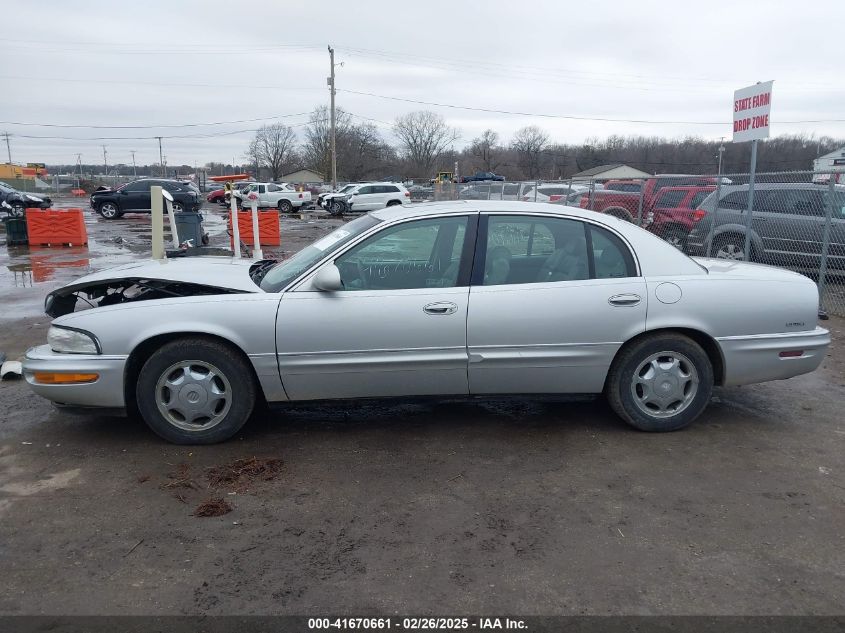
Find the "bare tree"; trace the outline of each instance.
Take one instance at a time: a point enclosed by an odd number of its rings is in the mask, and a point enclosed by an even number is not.
[[[533,125],[524,127],[516,132],[511,144],[513,148],[517,153],[517,162],[529,179],[535,179],[539,177],[542,165],[543,153],[548,145],[549,139],[548,134],[538,127]]]
[[[278,179],[291,165],[295,157],[296,141],[296,135],[293,129],[281,123],[277,123],[269,125],[263,125],[256,133],[247,151],[247,156],[260,167],[265,167],[269,170],[272,181]]]
[[[443,117],[430,111],[417,111],[397,118],[392,129],[399,140],[403,153],[414,169],[418,170],[425,175],[429,175],[436,161],[443,153],[459,136],[458,130],[449,127]]]
[[[471,155],[479,159],[484,171],[493,172],[500,165],[500,153],[501,149],[498,145],[499,141],[499,137],[498,133],[491,129],[487,129],[477,138],[473,140],[470,149]]]

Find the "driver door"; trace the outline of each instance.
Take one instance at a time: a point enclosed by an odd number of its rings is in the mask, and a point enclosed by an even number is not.
[[[454,394],[468,394],[466,334],[469,274],[478,214],[413,220],[391,225],[353,246],[331,261],[340,269],[344,290],[336,292],[312,291],[309,286],[283,294],[277,320],[277,350],[280,374],[290,400]]]
[[[127,184],[121,191],[123,195],[121,202],[121,210],[151,210],[151,198],[150,189],[152,184],[159,184],[148,180]]]

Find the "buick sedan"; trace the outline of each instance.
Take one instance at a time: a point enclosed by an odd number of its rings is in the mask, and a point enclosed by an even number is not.
[[[604,393],[615,412],[635,429],[671,432],[689,425],[708,405],[714,385],[729,386],[788,378],[817,369],[830,342],[828,331],[817,326],[818,292],[812,280],[786,270],[741,262],[689,258],[651,233],[607,215],[557,205],[515,202],[462,201],[391,207],[361,216],[279,263],[218,258],[186,258],[136,263],[88,275],[48,295],[44,309],[54,318],[46,344],[27,351],[24,378],[36,393],[60,405],[138,411],[155,433],[174,443],[205,444],[229,439],[246,422],[257,403],[370,397],[465,396],[484,398],[493,394]]]

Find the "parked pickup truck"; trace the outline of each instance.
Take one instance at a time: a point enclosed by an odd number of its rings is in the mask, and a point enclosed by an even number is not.
[[[478,182],[493,181],[504,181],[505,178],[492,172],[477,172],[476,174],[468,176],[463,177],[461,180],[462,183]]]
[[[312,198],[311,192],[300,192],[287,183],[252,183],[247,186],[233,193],[242,207],[247,208],[251,206],[250,194],[256,194],[258,208],[278,208],[279,212],[289,213],[294,209],[310,205]]]

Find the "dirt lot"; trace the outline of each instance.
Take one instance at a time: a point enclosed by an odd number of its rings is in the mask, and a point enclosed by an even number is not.
[[[827,361],[817,373],[779,383],[717,390],[710,408],[690,430],[655,436],[628,430],[598,399],[548,400],[411,401],[290,406],[250,422],[237,439],[220,446],[184,448],[165,444],[133,420],[59,413],[18,382],[0,382],[0,614],[415,614],[494,613],[535,614],[842,614],[845,580],[845,319],[830,319],[835,344]],[[0,277],[4,295],[0,348],[13,356],[44,339],[48,320],[37,309],[49,287],[76,273],[59,270],[53,276],[19,287]],[[332,223],[286,220],[285,249],[294,249]],[[89,218],[96,243],[107,244],[117,229]],[[112,244],[107,257],[131,259],[131,250]],[[30,256],[19,252],[12,263],[25,269]],[[144,227],[147,220],[126,218],[125,227]],[[96,267],[106,260],[94,256],[85,267]]]

